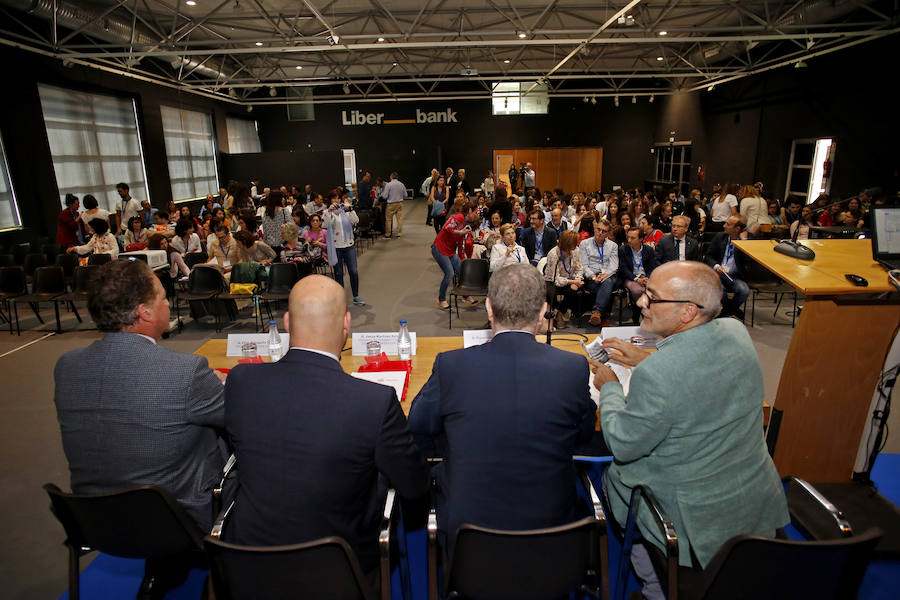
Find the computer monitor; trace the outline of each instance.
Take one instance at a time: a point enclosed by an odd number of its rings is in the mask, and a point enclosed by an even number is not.
[[[875,260],[893,263],[900,260],[900,206],[874,206],[871,208],[872,214],[873,234],[872,238],[873,256]]]

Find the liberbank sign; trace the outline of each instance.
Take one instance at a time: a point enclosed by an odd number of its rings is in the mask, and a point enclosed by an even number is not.
[[[456,112],[448,108],[442,111],[423,111],[419,109],[415,109],[415,118],[386,119],[384,113],[365,113],[357,110],[345,111],[341,111],[341,125],[346,126],[377,125],[392,125],[438,123],[458,123]]]

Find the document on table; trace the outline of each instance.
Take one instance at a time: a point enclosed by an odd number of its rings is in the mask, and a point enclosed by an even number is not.
[[[479,330],[463,330],[464,348],[480,345],[491,341],[494,332],[490,329],[483,329]]]
[[[269,356],[268,343],[268,333],[259,333],[257,334],[229,334],[227,338],[227,343],[226,356],[231,357],[242,357],[242,344],[246,342],[255,342],[257,345],[257,352],[259,356]],[[282,349],[282,354],[287,353],[290,346],[289,333],[280,333]]]
[[[390,387],[395,389],[398,400],[402,400],[403,390],[407,375],[407,371],[378,371],[374,372],[352,372],[350,376]]]

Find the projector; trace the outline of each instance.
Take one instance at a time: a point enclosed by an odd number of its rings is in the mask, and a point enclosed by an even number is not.
[[[139,251],[119,253],[118,257],[121,259],[132,260],[140,260],[147,263],[153,271],[160,270],[169,266],[167,252],[163,250],[141,250]]]

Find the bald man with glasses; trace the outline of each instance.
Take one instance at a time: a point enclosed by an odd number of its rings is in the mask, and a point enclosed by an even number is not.
[[[600,390],[599,410],[604,438],[615,459],[605,474],[604,490],[616,521],[624,525],[632,488],[640,483],[649,488],[674,525],[678,536],[680,577],[689,577],[707,566],[720,545],[736,534],[749,534],[770,537],[789,520],[783,489],[762,437],[763,381],[759,359],[744,325],[735,319],[715,319],[721,309],[722,287],[717,273],[705,264],[689,261],[673,261],[655,268],[638,303],[642,313],[642,327],[661,338],[652,354],[621,340],[611,339],[604,342],[614,360],[633,367],[628,396],[612,371],[603,364],[595,364],[594,386]],[[644,585],[643,594],[647,599],[664,598],[649,553],[661,554],[664,544],[648,510],[638,510],[637,524],[647,542],[633,547],[632,564]]]

